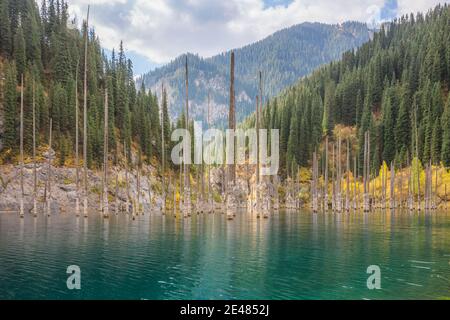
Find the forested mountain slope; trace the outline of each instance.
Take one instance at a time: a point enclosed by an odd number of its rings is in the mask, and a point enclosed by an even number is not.
[[[356,128],[357,136],[353,146],[359,158],[359,169],[362,171],[364,132],[368,130],[371,134],[371,167],[376,171],[384,159],[388,163],[394,159],[399,166],[407,164],[411,156],[415,156],[417,147],[419,158],[423,163],[430,160],[436,164],[442,161],[448,168],[450,164],[450,99],[448,94],[450,73],[450,9],[448,5],[439,6],[425,14],[405,16],[391,23],[385,24],[372,40],[357,50],[345,53],[340,61],[318,69],[310,76],[300,81],[275,98],[269,101],[264,110],[263,120],[265,128],[280,128],[281,139],[280,144],[281,167],[284,174],[298,165],[309,166],[313,150],[319,148],[326,134],[335,139],[334,129],[339,125]],[[250,118],[247,125],[251,125],[254,120]]]
[[[277,32],[262,40],[239,49],[234,50],[236,59],[235,76],[236,96],[238,120],[250,114],[254,108],[255,100],[257,94],[257,75],[259,70],[263,71],[265,96],[271,97],[321,65],[340,58],[341,54],[347,50],[357,47],[369,40],[371,33],[365,24],[357,22],[347,22],[340,25],[331,25],[316,23],[303,23]],[[211,96],[211,104],[214,108],[213,121],[217,124],[226,123],[229,100],[229,75],[230,51],[208,58],[203,58],[197,55],[188,54],[190,70],[190,81],[189,92],[191,100],[192,117],[203,120],[207,110],[208,92]],[[174,118],[180,115],[184,101],[184,56],[180,56],[167,65],[143,75],[142,79],[146,86],[154,91],[160,89],[162,81],[168,89],[168,93],[170,105],[169,112]]]
[[[32,114],[33,82],[35,87],[36,121],[38,136],[38,143],[45,144],[48,140],[50,118],[53,123],[53,147],[56,151],[59,164],[70,163],[69,157],[73,158],[75,146],[75,123],[79,120],[79,127],[82,129],[84,64],[84,42],[86,31],[85,24],[82,31],[73,28],[68,20],[68,7],[67,2],[51,0],[43,1],[40,9],[34,0],[0,0],[0,162],[10,161],[17,155],[19,147],[19,134],[20,90],[21,75],[24,74],[24,141],[26,154],[30,155],[32,146]],[[123,152],[124,142],[141,152],[145,161],[160,151],[160,114],[156,96],[142,88],[137,91],[133,77],[132,62],[126,58],[122,44],[117,53],[113,53],[112,58],[106,57],[102,51],[100,41],[91,28],[88,33],[87,100],[87,124],[88,146],[87,159],[90,167],[99,166],[103,158],[103,113],[105,92],[108,88],[109,112],[109,148],[112,160],[116,161]],[[165,127],[168,141],[170,125],[165,107]],[[75,118],[75,107],[77,99],[79,107],[79,119]],[[80,144],[82,144],[82,131],[80,131]]]

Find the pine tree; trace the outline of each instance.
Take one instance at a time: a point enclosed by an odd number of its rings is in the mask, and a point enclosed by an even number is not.
[[[384,139],[383,147],[384,145],[383,154],[383,158],[387,163],[391,163],[394,159],[396,150],[396,143],[394,138],[393,140],[394,134],[394,130],[396,127],[395,123],[396,123],[395,115],[393,111],[390,94],[385,94],[382,107],[383,111],[383,141]]]
[[[16,63],[17,72],[17,76],[20,77],[25,72],[26,62],[26,53],[25,42],[23,32],[23,30],[21,26],[19,26],[14,37],[14,52],[13,56]]]
[[[6,64],[6,70],[4,92],[4,115],[5,121],[4,128],[4,145],[6,150],[17,150],[17,101],[18,95],[16,90],[17,82],[17,76],[16,67],[14,63],[10,64]]]
[[[8,5],[10,0],[1,0],[0,5],[0,54],[7,57],[11,55],[12,39],[9,15],[8,13],[9,9]]]
[[[411,105],[411,100],[410,96],[409,87],[405,86],[402,90],[403,92],[400,103],[400,108],[398,112],[398,116],[395,123],[395,140],[396,150],[400,151],[404,148],[408,149],[411,140],[410,137],[410,122],[411,122],[410,118],[409,109]]]

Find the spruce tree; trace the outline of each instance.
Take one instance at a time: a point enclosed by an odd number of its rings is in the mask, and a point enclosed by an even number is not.
[[[443,132],[442,139],[442,152],[441,157],[443,162],[446,167],[450,167],[450,129],[449,131],[450,125],[450,94],[447,99],[445,110],[442,116],[441,123],[441,127]]]
[[[13,56],[16,63],[17,72],[17,76],[20,78],[23,73],[25,72],[26,62],[26,50],[24,36],[22,26],[19,26],[14,37],[14,52]]]
[[[18,94],[16,89],[17,83],[17,75],[15,63],[7,64],[5,69],[6,69],[4,92],[4,146],[6,150],[16,150],[18,141],[17,136],[17,104]]]
[[[0,54],[6,57],[10,56],[11,52],[12,40],[11,30],[10,26],[9,9],[8,5],[10,0],[1,0],[0,3]]]

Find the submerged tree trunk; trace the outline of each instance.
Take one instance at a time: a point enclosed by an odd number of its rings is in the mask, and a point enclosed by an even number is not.
[[[109,135],[108,134],[108,91],[109,90],[105,89],[104,115],[104,162],[103,167],[104,173],[103,184],[104,182],[103,189],[103,214],[104,218],[108,218],[109,216],[108,190],[108,139]]]
[[[24,88],[24,82],[23,73],[21,76],[21,93],[20,102],[21,100],[20,109],[20,186],[21,190],[20,199],[20,217],[23,218],[24,214],[24,172],[23,174],[24,166],[24,153],[23,149],[24,127],[24,92],[23,94]]]
[[[35,218],[37,215],[37,174],[36,153],[36,115],[35,94],[35,82],[33,78],[33,96],[32,100],[33,126],[33,214]]]
[[[89,12],[90,8],[88,5],[86,23],[85,37],[84,60],[84,89],[83,112],[83,159],[84,181],[84,195],[83,193],[84,201],[84,208],[83,206],[84,213],[84,217],[88,217],[88,185],[87,162],[87,140],[88,136],[87,129],[87,79],[88,49],[88,37],[89,29],[88,31],[89,23]]]
[[[47,215],[50,216],[51,212],[51,173],[52,175],[51,169],[51,165],[53,153],[52,148],[52,118],[50,118],[49,135],[49,139],[48,160],[47,181],[46,207],[47,211]]]
[[[188,158],[189,158],[187,152],[190,152],[190,150],[183,150],[184,161],[184,217],[190,217],[191,213],[190,177],[190,166],[187,162]],[[185,129],[189,131],[189,93],[188,88],[189,84],[188,77],[188,59],[186,55],[185,66],[185,87],[186,91],[185,120]]]

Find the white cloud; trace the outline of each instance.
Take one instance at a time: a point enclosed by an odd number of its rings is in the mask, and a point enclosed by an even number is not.
[[[445,3],[449,3],[450,1],[446,0],[413,0],[415,1],[407,0],[398,0],[398,6],[399,16],[413,12],[415,13],[418,12],[422,12],[426,13],[429,9],[433,8],[440,3],[443,4]]]
[[[70,0],[70,12],[82,17],[88,2],[93,4],[91,20],[104,45],[109,48],[116,47],[120,40],[124,40],[126,48],[145,56],[156,63],[164,63],[185,52],[198,53],[203,56],[209,56],[259,40],[282,28],[307,21],[315,22],[336,23],[351,20],[370,22],[377,19],[379,15],[379,8],[383,7],[385,0],[294,0],[288,5],[265,6],[263,0],[105,0]],[[425,11],[439,2],[434,0],[398,0],[398,7],[401,14],[413,11]]]

